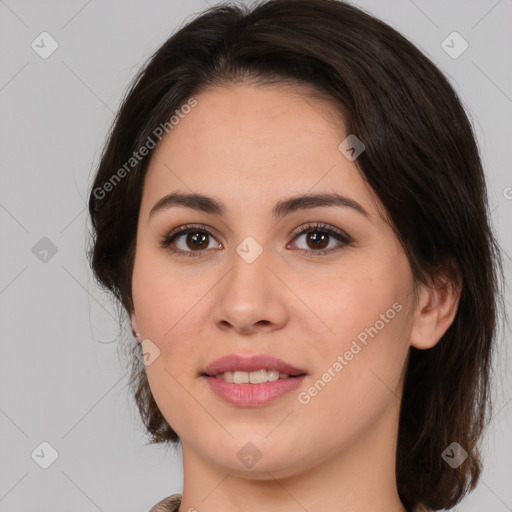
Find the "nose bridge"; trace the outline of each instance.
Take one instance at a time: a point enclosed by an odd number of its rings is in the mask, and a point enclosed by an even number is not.
[[[261,202],[261,198],[253,197],[249,199],[238,197],[238,211],[235,224],[231,233],[235,242],[231,256],[230,262],[233,266],[230,279],[233,279],[236,275],[238,279],[253,281],[259,274],[260,278],[269,273],[269,270],[265,266],[271,266],[273,257],[271,251],[268,226],[255,220],[259,214],[256,212],[260,211],[254,208],[253,202]],[[258,284],[256,280],[252,285]]]
[[[246,294],[250,296],[254,296],[262,294],[268,296],[272,285],[271,281],[272,274],[267,267],[271,265],[272,256],[269,248],[262,245],[252,236],[246,236],[235,248],[232,260],[233,267],[228,278],[232,286],[240,287],[242,292],[242,297]],[[266,298],[270,299],[270,295]]]
[[[231,261],[231,269],[225,277],[223,285],[219,287],[216,299],[214,318],[218,325],[224,325],[229,324],[237,330],[248,332],[254,329],[256,325],[281,324],[285,314],[283,303],[279,300],[281,293],[278,288],[282,285],[272,272],[266,267],[272,267],[273,256],[269,248],[264,248],[253,236],[248,236],[233,250]]]

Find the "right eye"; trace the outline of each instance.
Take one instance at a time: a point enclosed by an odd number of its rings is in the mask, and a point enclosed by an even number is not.
[[[207,249],[215,248],[215,244],[211,245],[208,240],[210,236],[214,241],[213,234],[203,225],[186,225],[173,229],[171,232],[164,236],[159,245],[174,254],[194,257],[199,256]],[[181,247],[178,246],[179,238],[185,237],[181,243]],[[217,242],[217,248],[222,248],[222,245]],[[177,249],[171,247],[171,245],[175,245]],[[191,246],[193,250],[188,250]]]

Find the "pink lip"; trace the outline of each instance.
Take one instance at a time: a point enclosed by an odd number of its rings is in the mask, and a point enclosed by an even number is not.
[[[238,384],[226,382],[223,378],[212,377],[205,375],[204,377],[215,394],[229,403],[239,406],[252,407],[262,406],[271,401],[276,399],[299,386],[307,376],[305,375],[258,384]]]
[[[206,367],[202,376],[207,381],[214,393],[226,401],[234,405],[252,407],[261,406],[285,394],[299,386],[306,376],[306,372],[277,358],[266,355],[256,355],[248,357],[242,357],[234,354],[221,357],[210,364]],[[273,369],[288,374],[290,378],[258,384],[238,384],[226,382],[223,378],[217,378],[216,375],[230,371],[242,371],[249,372],[261,369]]]
[[[205,368],[204,373],[207,376],[212,376],[229,371],[242,371],[249,372],[264,369],[274,369],[282,373],[286,373],[293,376],[299,376],[306,373],[305,371],[297,368],[277,358],[266,355],[256,355],[248,357],[243,357],[233,354],[219,358],[211,363]]]

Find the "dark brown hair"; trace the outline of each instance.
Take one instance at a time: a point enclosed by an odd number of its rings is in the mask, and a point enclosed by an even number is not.
[[[272,0],[249,7],[232,3],[212,7],[179,29],[154,53],[133,81],[114,122],[88,200],[93,229],[90,263],[98,282],[114,294],[128,313],[132,312],[131,286],[137,224],[144,178],[151,156],[126,164],[139,149],[154,139],[157,126],[169,126],[169,118],[195,95],[211,86],[250,81],[260,84],[296,83],[306,85],[338,104],[348,133],[355,134],[367,147],[356,161],[363,177],[378,195],[406,252],[417,282],[427,282],[444,275],[461,283],[462,292],[455,320],[438,344],[428,350],[410,349],[399,422],[396,477],[399,495],[408,509],[421,502],[434,509],[454,507],[477,483],[481,470],[479,442],[490,416],[490,371],[498,318],[502,267],[499,249],[490,224],[484,175],[472,127],[456,94],[439,69],[411,43],[385,23],[344,1],[314,0]],[[131,378],[135,400],[152,443],[179,442],[179,438],[166,421],[151,394],[143,364],[134,356]],[[455,440],[470,454],[463,464],[453,470],[440,455]]]

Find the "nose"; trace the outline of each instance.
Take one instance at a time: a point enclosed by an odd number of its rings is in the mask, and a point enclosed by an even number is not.
[[[281,279],[277,277],[279,271],[272,265],[264,252],[250,263],[237,253],[233,254],[233,266],[216,289],[215,303],[212,315],[216,326],[223,331],[232,331],[242,334],[251,334],[261,332],[267,332],[282,328],[288,320],[288,312],[286,306],[289,292]]]

